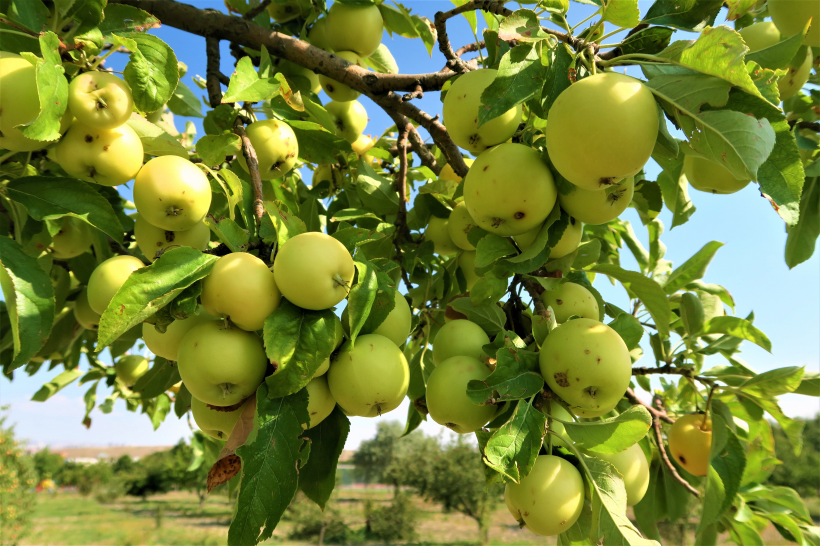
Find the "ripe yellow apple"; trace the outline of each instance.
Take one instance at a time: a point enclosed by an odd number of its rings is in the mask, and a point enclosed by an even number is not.
[[[394,342],[398,347],[402,347],[406,341],[410,333],[412,321],[412,313],[410,307],[405,298],[397,289],[395,292],[395,306],[385,319],[372,333],[384,336]]]
[[[375,145],[377,140],[369,136],[371,135],[359,135],[355,141],[351,145],[354,152],[359,156],[364,156],[365,162],[372,164],[379,160],[366,153]]]
[[[336,135],[352,143],[356,142],[366,128],[368,117],[367,112],[362,104],[355,100],[344,102],[331,101],[325,105],[325,108],[333,120]]]
[[[383,19],[381,13],[376,5],[354,5],[338,3],[334,3],[328,11],[327,22],[325,29],[328,44],[334,51],[352,51],[362,57],[368,57],[375,52],[382,40],[383,28]]]
[[[557,324],[564,323],[573,315],[595,320],[599,320],[599,307],[596,299],[584,286],[571,282],[565,282],[553,290],[543,292],[540,296],[545,306],[552,307]]]
[[[235,252],[219,258],[212,270],[202,283],[201,303],[208,313],[217,317],[227,318],[237,326],[248,331],[262,330],[266,318],[278,308],[281,298],[281,294],[274,278],[274,274],[262,260],[250,254],[242,252]]]
[[[169,231],[183,231],[191,229],[202,221],[209,209],[212,197],[210,185],[204,173],[192,163],[177,156],[167,155],[157,157],[147,162],[136,177],[133,193],[136,206],[142,218],[155,227]]]
[[[331,99],[338,102],[345,102],[352,101],[358,98],[361,93],[353,89],[347,85],[336,81],[326,76],[320,74],[319,78],[322,88]],[[364,60],[359,55],[352,51],[342,50],[334,53],[337,57],[341,58],[350,63],[361,67],[365,66]]]
[[[90,306],[88,299],[87,287],[83,287],[75,301],[74,308],[74,316],[78,323],[84,328],[88,330],[97,330],[101,315],[93,310]]]
[[[138,355],[128,355],[122,357],[115,362],[115,367],[117,378],[125,384],[131,386],[136,383],[138,379],[144,375],[149,370],[149,362],[145,357]]]
[[[12,54],[7,54],[0,57],[0,149],[15,151],[31,151],[43,148],[47,143],[30,139],[24,136],[16,126],[29,123],[35,119],[40,113],[40,108],[36,78],[36,69],[29,61],[18,55]]]
[[[146,346],[152,353],[171,361],[177,361],[179,348],[182,339],[192,328],[205,321],[215,321],[217,318],[209,314],[202,309],[198,309],[198,313],[183,320],[176,320],[167,326],[165,333],[158,332],[153,324],[143,323],[142,336]]]
[[[684,173],[691,186],[697,190],[710,193],[721,194],[730,194],[741,190],[749,184],[751,180],[739,180],[726,168],[709,160],[692,155],[686,155],[684,159]]]
[[[458,257],[458,265],[464,276],[466,281],[467,291],[471,290],[480,277],[478,275],[475,270],[475,264],[476,252],[466,251],[462,251]]]
[[[483,329],[475,323],[468,320],[452,320],[440,328],[433,342],[433,354],[434,364],[437,366],[446,360],[455,356],[467,356],[484,362],[485,356],[483,350],[483,346],[490,343],[490,339]]]
[[[88,281],[88,300],[92,310],[98,314],[102,315],[117,292],[127,280],[131,273],[143,267],[143,262],[136,257],[124,255],[120,255],[108,259],[94,269]]]
[[[541,160],[539,153],[530,147],[521,144],[503,143],[490,149],[480,155],[471,168],[464,182],[464,201],[471,217],[481,228],[501,236],[510,236],[522,234],[542,224],[554,206],[557,198],[557,190],[548,167]]]
[[[116,186],[127,182],[135,177],[142,167],[143,155],[143,148],[140,138],[130,126],[122,125],[109,130],[93,128],[75,120],[67,132],[55,148],[55,160],[69,175],[90,182],[106,186]]]
[[[113,74],[97,71],[82,73],[72,80],[69,87],[68,108],[76,119],[87,126],[99,129],[113,129],[126,123],[133,111],[133,100],[130,87],[126,82]]]
[[[153,226],[138,214],[135,217],[134,235],[137,245],[146,258],[152,262],[166,249],[181,246],[185,246],[203,250],[207,248],[210,241],[210,230],[207,225],[202,222],[195,225],[191,229],[183,231],[169,231]]]
[[[439,179],[452,180],[450,181],[461,182],[463,177],[458,176],[453,169],[448,163],[443,166],[439,174]],[[469,169],[472,165],[475,160],[468,158],[463,158],[465,163]]]
[[[431,216],[429,220],[423,236],[424,241],[432,241],[434,244],[434,249],[435,253],[444,256],[452,255],[457,253],[459,249],[451,238],[449,233],[448,220],[434,216]]]
[[[247,135],[253,146],[257,156],[259,173],[262,180],[268,180],[280,178],[292,170],[297,161],[299,152],[298,142],[294,132],[285,122],[269,119],[251,123],[246,129]],[[242,152],[236,156],[241,167],[248,173],[247,163]]]
[[[309,399],[308,402],[309,424],[306,428],[313,428],[319,424],[330,415],[335,407],[336,402],[329,390],[327,376],[314,377],[306,386]]]
[[[443,103],[443,121],[454,144],[477,155],[490,147],[504,142],[514,135],[522,119],[522,106],[518,105],[499,116],[478,127],[478,113],[481,106],[481,94],[494,80],[497,74],[496,69],[480,69],[469,72],[458,77],[448,90]]]
[[[238,421],[248,402],[242,405],[238,408],[232,411],[221,411],[208,408],[206,404],[192,396],[191,401],[191,411],[195,422],[201,431],[205,434],[215,439],[224,441],[228,439],[233,429]]]
[[[615,454],[589,453],[606,461],[613,465],[623,478],[627,496],[627,506],[633,506],[642,500],[648,488],[650,479],[648,462],[642,449],[637,443],[623,451]]]
[[[572,193],[565,195],[559,195],[558,199],[562,209],[581,222],[592,225],[601,225],[614,219],[624,212],[632,200],[634,192],[634,177],[631,176],[619,184],[603,190],[590,191],[577,186]]]
[[[675,421],[668,433],[669,449],[671,455],[685,470],[694,476],[707,476],[712,438],[712,424],[710,419],[702,414],[690,414],[681,417]]]
[[[546,131],[547,148],[554,166],[565,178],[577,186],[592,191],[601,190],[639,172],[647,162],[654,148],[659,128],[658,107],[651,91],[638,80],[616,72],[606,72],[585,78],[570,86],[561,93],[551,108]]]
[[[820,47],[820,5],[814,0],[769,0],[767,4],[770,16],[784,38],[791,37],[801,32],[810,19],[812,20],[810,28],[802,44],[814,47]]]
[[[93,241],[94,235],[90,226],[85,222],[76,218],[67,216],[60,219],[61,224],[59,232],[52,237],[52,242],[50,247],[53,255],[56,259],[64,260],[72,258],[84,253],[89,249]]]
[[[472,219],[465,203],[461,201],[452,211],[448,220],[448,232],[453,243],[461,249],[471,251],[475,251],[476,247],[471,244],[468,239],[468,233],[473,227],[477,227],[477,223]]]
[[[426,401],[430,417],[437,423],[447,427],[459,434],[472,433],[484,426],[495,414],[497,409],[495,405],[478,405],[469,399],[466,393],[468,383],[472,380],[484,380],[492,373],[487,366],[478,359],[467,356],[455,356],[445,360],[437,365],[427,382]]]

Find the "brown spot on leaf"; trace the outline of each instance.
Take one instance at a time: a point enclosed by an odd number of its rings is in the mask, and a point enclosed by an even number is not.
[[[218,486],[228,482],[232,478],[238,474],[241,469],[241,461],[238,455],[232,454],[217,461],[211,468],[208,473],[207,480],[207,491],[209,492]]]

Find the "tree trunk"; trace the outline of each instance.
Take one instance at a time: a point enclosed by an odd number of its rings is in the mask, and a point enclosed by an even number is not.
[[[480,518],[477,520],[479,528],[479,538],[482,545],[489,544],[489,536],[491,525],[491,518],[488,516]]]
[[[323,546],[325,530],[326,528],[326,524],[323,520],[320,530],[319,537],[318,546]]]

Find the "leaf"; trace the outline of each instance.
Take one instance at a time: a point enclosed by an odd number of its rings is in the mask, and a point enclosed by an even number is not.
[[[187,287],[207,276],[218,258],[189,247],[178,247],[167,251],[150,266],[134,271],[118,291],[100,319],[98,335],[98,351],[107,346],[121,334],[154,314],[171,301]]]
[[[705,245],[695,254],[680,266],[671,272],[664,285],[664,289],[667,294],[673,294],[688,284],[694,281],[699,280],[704,276],[707,268],[716,253],[724,244],[716,241],[711,241]]]
[[[540,92],[543,86],[546,68],[540,63],[540,45],[524,43],[506,52],[501,60],[496,77],[490,85],[483,90],[481,97],[481,106],[478,112],[478,127],[495,118],[504,114],[511,109],[525,102]]]
[[[65,113],[68,99],[68,82],[65,77],[61,59],[58,50],[60,43],[59,37],[51,31],[46,31],[39,39],[43,60],[36,65],[36,82],[39,98],[40,112],[36,118],[25,126],[20,128],[22,134],[31,139],[41,141],[52,141],[60,138],[60,122]]]
[[[820,372],[804,372],[801,383],[793,392],[797,394],[808,396],[820,397]]]
[[[754,62],[764,68],[775,70],[788,68],[800,49],[804,39],[805,31],[794,36],[784,39],[769,47],[753,52],[747,53],[745,57],[746,62]]]
[[[164,393],[172,386],[181,381],[178,368],[162,357],[155,357],[153,365],[143,376],[138,379],[137,383],[133,385],[132,390],[139,394],[142,399],[150,399],[158,396]]]
[[[114,32],[132,32],[130,31],[142,32],[159,26],[159,20],[152,15],[138,8],[121,4],[107,4],[104,9],[104,18],[98,26],[101,33],[104,37]]]
[[[500,473],[513,482],[520,483],[520,479],[528,475],[534,464],[542,445],[543,436],[545,432],[546,416],[540,411],[536,409],[528,402],[520,402],[517,406],[510,420],[493,433],[484,449],[484,461],[487,466]]]
[[[390,74],[399,74],[399,68],[392,54],[388,48],[384,43],[380,43],[376,51],[368,57],[365,60],[366,65],[372,68],[376,72]]]
[[[130,59],[124,70],[123,76],[125,80],[131,87],[136,108],[144,112],[153,112],[163,107],[173,95],[179,80],[177,59],[173,51],[165,42],[153,35],[141,33],[130,33],[123,36],[134,41],[138,45],[138,50],[132,50]]]
[[[158,397],[148,402],[147,406],[143,402],[143,413],[148,413],[155,431],[157,430],[171,409],[171,404],[170,397],[166,394],[160,394]]]
[[[307,393],[303,390],[285,398],[269,399],[266,385],[262,383],[257,392],[257,435],[235,451],[242,461],[242,476],[237,505],[228,533],[228,545],[233,546],[242,546],[259,543],[270,538],[282,515],[297,491],[299,470],[307,461],[310,450],[300,436],[303,432],[302,425],[309,422]]]
[[[281,84],[279,80],[274,77],[266,78],[261,78],[254,67],[251,57],[245,56],[237,64],[234,72],[232,73],[228,87],[222,99],[222,103],[230,103],[243,101],[254,102],[267,100],[280,94]]]
[[[222,242],[233,252],[242,252],[247,250],[249,241],[249,233],[233,220],[229,218],[222,218],[217,221],[210,215],[204,218],[203,221],[219,239]]]
[[[201,112],[202,104],[199,98],[183,83],[179,82],[172,96],[167,104],[170,111],[177,115],[185,117],[191,117],[204,118]]]
[[[219,136],[206,135],[199,139],[196,144],[196,151],[206,165],[213,166],[219,165],[226,161],[226,156],[230,156],[237,155],[241,150],[241,139],[236,135],[232,133],[217,135]]]
[[[348,299],[348,307],[350,339],[351,344],[354,344],[357,336],[366,322],[375,301],[379,285],[376,268],[373,264],[365,260],[355,260],[354,263],[358,272],[358,278],[357,283],[350,291]]]
[[[323,510],[335,487],[338,461],[343,449],[350,430],[350,421],[337,405],[331,414],[318,425],[306,431],[302,437],[310,440],[310,457],[300,473],[299,482],[299,488]]]
[[[324,129],[321,125],[312,122],[292,120],[285,121],[293,130],[297,138],[299,149],[299,157],[307,162],[316,164],[337,163],[339,154],[349,154],[353,152],[349,142]]]
[[[270,218],[276,230],[277,236],[277,242],[280,247],[289,239],[307,231],[305,224],[298,216],[290,214],[282,210],[273,201],[264,201],[264,207]]]
[[[82,219],[118,242],[122,242],[123,234],[122,225],[113,208],[106,198],[96,191],[92,185],[78,179],[36,176],[11,180],[6,187],[9,198],[25,206],[30,216],[38,221],[53,220],[67,216]]]
[[[516,249],[509,237],[502,237],[496,234],[490,233],[483,237],[478,243],[476,249],[475,268],[482,268],[490,265],[500,258],[506,256],[516,253]]]
[[[7,237],[0,237],[0,282],[10,323],[13,343],[13,358],[10,365],[3,370],[7,373],[28,362],[43,346],[50,334],[55,318],[55,304],[53,286],[50,277],[39,265],[36,259],[26,254],[18,243]]]
[[[739,489],[746,461],[744,449],[734,432],[727,425],[722,416],[712,411],[712,441],[710,455],[710,466],[708,470],[702,513],[698,528],[698,534],[707,526],[718,521],[720,517],[732,504]]]
[[[723,0],[656,0],[643,18],[642,22],[654,25],[667,25],[678,29],[698,32],[709,26],[714,25],[715,19],[723,4]]]
[[[640,21],[640,15],[638,5],[638,0],[609,0],[604,2],[603,11],[603,20],[612,23],[618,27],[629,28],[637,26]]]
[[[787,228],[788,234],[785,250],[785,260],[790,269],[808,260],[814,253],[817,240],[820,235],[820,177],[806,178],[800,202],[799,218],[796,224]]]
[[[479,325],[488,335],[493,336],[504,330],[504,326],[506,322],[506,316],[503,310],[496,303],[491,304],[473,305],[470,298],[460,298],[451,302],[449,305],[457,311],[467,316],[467,319]]]
[[[791,366],[772,370],[754,376],[738,387],[752,394],[766,398],[771,398],[795,391],[799,387],[804,376],[804,367]]]
[[[505,41],[516,40],[523,42],[537,42],[549,36],[542,29],[537,16],[532,10],[520,9],[503,19],[498,30],[498,38]]]
[[[643,327],[638,319],[627,313],[621,313],[612,321],[607,325],[619,334],[630,352],[638,346],[644,332]]]
[[[357,194],[366,208],[377,214],[395,214],[398,208],[399,198],[394,182],[380,175],[373,176],[361,175],[357,178],[356,191]]]
[[[485,380],[472,380],[468,382],[467,395],[473,403],[481,405],[513,400],[528,399],[540,392],[544,385],[544,381],[539,372],[538,355],[535,353],[507,348],[501,348],[497,353],[496,369]]]
[[[663,201],[673,214],[672,228],[687,222],[696,209],[690,200],[688,194],[688,183],[683,173],[683,158],[668,160],[653,154],[653,158],[665,169],[660,174],[657,181],[662,193]]]
[[[214,464],[209,470],[206,481],[207,487],[207,491],[209,492],[218,486],[226,483],[240,473],[241,469],[241,458],[235,454],[231,454],[218,460]]]
[[[672,315],[666,295],[663,290],[657,282],[636,272],[627,271],[610,264],[600,264],[590,268],[590,271],[603,273],[619,281],[629,291],[639,298],[651,315],[658,330],[663,335],[669,335],[669,326],[672,320]]]
[[[669,28],[653,26],[648,28],[643,29],[625,38],[618,47],[623,55],[636,53],[647,54],[654,54],[658,53],[668,46],[674,30]]]
[[[713,334],[725,334],[754,343],[768,352],[771,352],[771,343],[765,334],[758,329],[750,321],[734,316],[717,316],[706,321],[701,332],[701,336]]]
[[[85,372],[79,369],[74,369],[62,372],[49,382],[43,385],[32,397],[31,401],[44,402],[52,396],[73,382],[85,373]]]
[[[265,379],[271,397],[287,396],[300,390],[311,380],[323,361],[329,358],[335,347],[335,319],[332,310],[312,311],[302,309],[284,299],[278,308],[265,320],[263,338],[268,358],[276,371]]]
[[[188,151],[183,147],[181,143],[158,126],[139,116],[133,116],[125,123],[135,130],[141,141],[144,153],[151,156],[174,155],[187,160],[189,157]]]
[[[176,394],[174,402],[174,412],[177,417],[181,419],[191,407],[191,395],[186,386],[183,383]]]
[[[648,411],[644,406],[635,405],[617,416],[596,421],[574,422],[564,423],[565,430],[576,446],[580,449],[607,454],[613,454],[621,452],[635,444],[645,437],[651,426],[652,418]]]
[[[563,43],[558,43],[554,48],[544,52],[542,63],[548,62],[541,98],[541,106],[545,114],[547,114],[558,96],[567,88],[572,84],[569,74],[570,69],[574,66],[574,55],[568,45]]]

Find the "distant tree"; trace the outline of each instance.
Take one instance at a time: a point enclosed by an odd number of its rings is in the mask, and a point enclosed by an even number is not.
[[[803,433],[803,445],[799,456],[795,455],[787,437],[779,426],[773,426],[776,456],[783,464],[776,466],[768,483],[785,486],[795,489],[802,496],[820,496],[820,414],[811,419],[805,421],[805,427]]]
[[[67,460],[57,475],[57,480],[61,486],[67,487],[74,486],[81,495],[86,496],[90,495],[93,491],[101,485],[109,483],[114,476],[111,463],[103,461],[92,464],[75,463]]]
[[[403,431],[402,425],[396,421],[382,421],[377,424],[377,433],[373,439],[363,441],[353,456],[352,462],[355,467],[354,474],[366,484],[373,483],[383,483],[382,479],[393,459],[393,452],[397,442]]]
[[[112,469],[115,474],[121,474],[131,472],[135,470],[137,466],[137,462],[132,459],[130,455],[124,454],[117,459],[112,465]]]
[[[125,483],[126,494],[145,498],[150,495],[164,493],[174,489],[195,490],[200,494],[200,505],[204,500],[204,486],[208,468],[203,466],[193,471],[187,470],[193,455],[192,447],[182,439],[178,444],[169,450],[154,453],[130,464],[121,458],[114,465],[122,468],[121,476]]]
[[[32,459],[37,475],[38,481],[45,479],[56,479],[58,476],[66,460],[58,453],[51,452],[47,447],[33,454]]]
[[[13,427],[5,426],[6,417],[0,414],[0,545],[16,545],[26,533],[30,525],[30,516],[36,502],[34,495],[34,489],[37,477],[32,458],[24,453],[19,444],[15,439]]]

